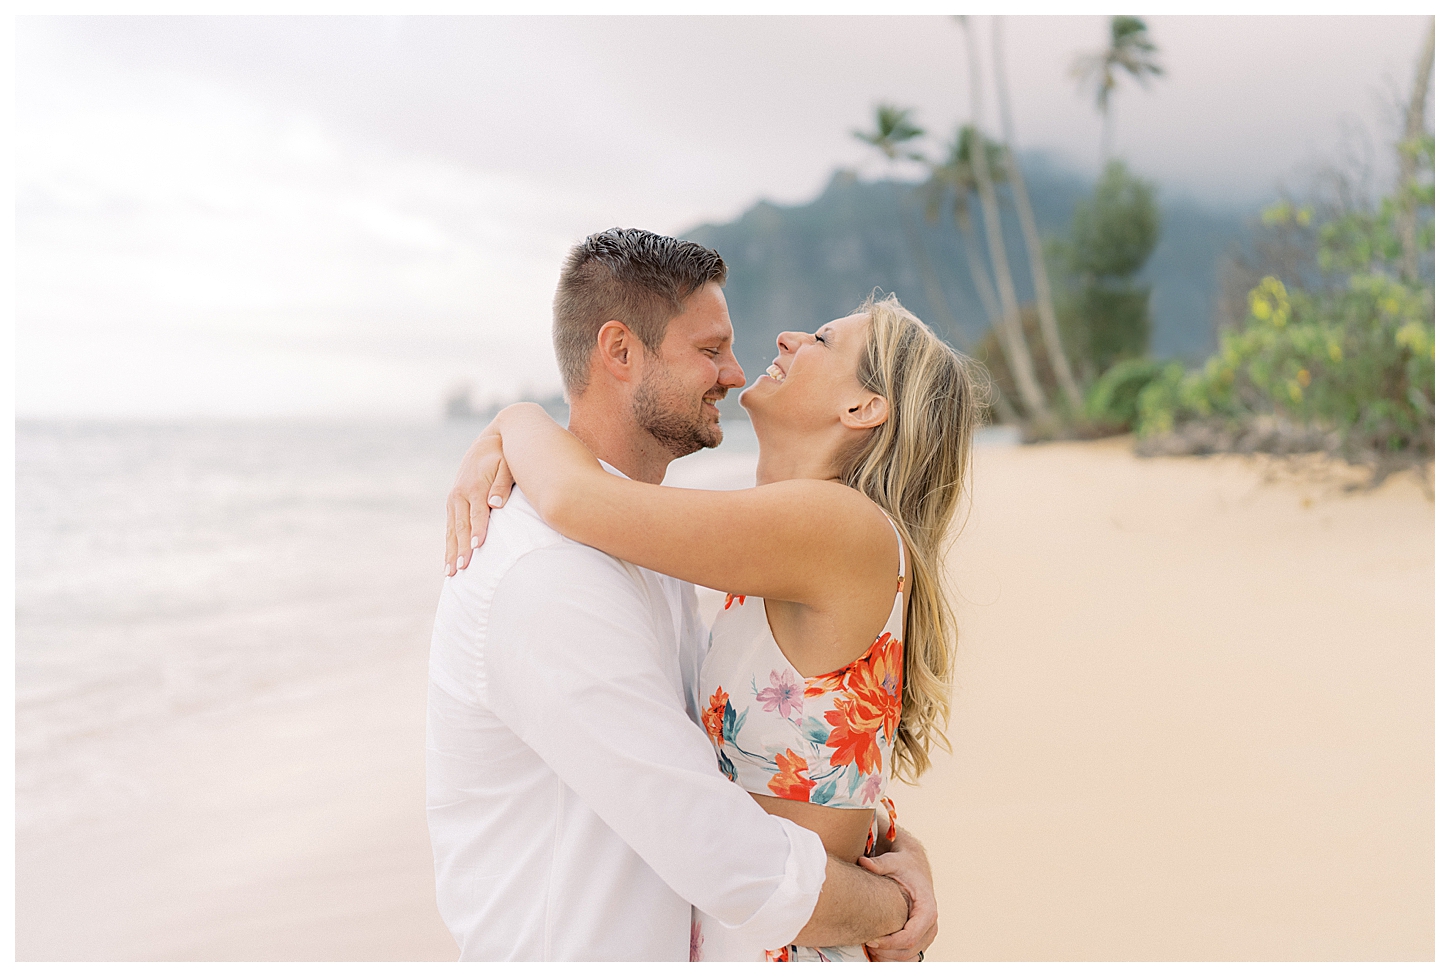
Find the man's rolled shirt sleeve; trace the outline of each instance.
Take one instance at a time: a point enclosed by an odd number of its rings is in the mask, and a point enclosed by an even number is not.
[[[489,706],[545,763],[681,897],[732,929],[743,943],[766,949],[788,944],[811,917],[824,880],[826,855],[817,834],[767,812],[719,772],[714,751],[704,732],[686,715],[681,690],[675,634],[661,634],[649,606],[644,575],[631,566],[585,546],[563,545],[538,549],[515,562],[498,584],[484,645],[480,692]]]

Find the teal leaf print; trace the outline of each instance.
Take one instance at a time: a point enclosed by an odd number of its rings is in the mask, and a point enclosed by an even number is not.
[[[817,784],[811,794],[810,799],[811,803],[818,804],[827,804],[834,798],[836,791],[836,781],[833,779]]]
[[[831,734],[829,727],[818,718],[813,716],[804,718],[801,728],[808,739],[817,744],[824,745]]]
[[[719,768],[724,775],[732,781],[737,781],[737,774],[735,766],[728,756],[723,753],[717,751],[717,757]]]
[[[721,735],[724,740],[733,744],[749,710],[748,708],[740,713],[736,712],[732,703],[727,701],[722,719],[722,728]]]

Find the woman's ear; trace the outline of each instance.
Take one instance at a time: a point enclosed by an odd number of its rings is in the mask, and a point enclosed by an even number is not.
[[[879,426],[886,421],[889,413],[888,404],[882,395],[864,391],[863,397],[842,411],[840,418],[842,424],[849,429],[866,430]]]
[[[596,337],[596,348],[601,356],[605,369],[616,379],[622,382],[629,382],[631,378],[631,356],[634,339],[633,334],[623,322],[611,320],[602,325]]]

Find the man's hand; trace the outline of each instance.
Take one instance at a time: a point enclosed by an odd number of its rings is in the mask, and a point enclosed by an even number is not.
[[[898,825],[896,839],[891,850],[872,858],[863,856],[858,862],[860,866],[876,874],[890,877],[900,885],[910,900],[910,913],[906,925],[896,933],[866,943],[868,954],[873,961],[913,961],[932,944],[938,930],[938,915],[930,869],[925,850],[918,840]]]
[[[910,898],[902,886],[863,868],[827,854],[825,879],[811,917],[790,943],[802,946],[860,945],[876,934],[898,932],[910,919]]]
[[[503,454],[503,444],[495,422],[486,427],[464,456],[454,485],[447,498],[445,548],[445,573],[450,577],[467,566],[473,550],[482,545],[486,536],[490,508],[499,508],[506,502],[514,483]]]

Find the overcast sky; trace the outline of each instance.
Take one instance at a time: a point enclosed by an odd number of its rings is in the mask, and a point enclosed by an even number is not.
[[[838,167],[881,170],[851,133],[883,99],[914,107],[933,134],[966,119],[969,105],[962,32],[946,18],[21,18],[17,23],[17,413],[21,416],[436,416],[446,387],[467,379],[479,398],[558,389],[548,338],[548,309],[557,269],[569,245],[591,231],[618,224],[675,233],[702,221],[729,221],[758,199],[806,202]],[[1168,74],[1145,92],[1129,82],[1115,108],[1117,148],[1167,193],[1212,202],[1262,201],[1309,160],[1334,154],[1348,123],[1383,141],[1394,97],[1406,92],[1426,17],[1223,17],[1148,17]],[[1017,141],[1089,173],[1098,165],[1099,118],[1067,74],[1074,55],[1106,41],[1105,17],[1006,17],[1003,27]],[[996,130],[995,93],[988,89],[988,130]]]

